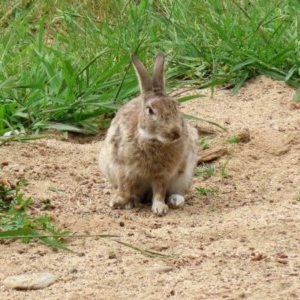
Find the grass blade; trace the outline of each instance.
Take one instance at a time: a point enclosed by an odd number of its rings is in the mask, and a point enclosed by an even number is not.
[[[183,114],[183,116],[187,119],[189,119],[199,121],[205,122],[215,126],[223,130],[224,131],[228,131],[225,128],[218,124],[218,123],[203,119],[204,118],[201,118],[187,114]]]
[[[161,253],[147,250],[145,250],[137,246],[135,246],[131,244],[117,240],[114,240],[115,242],[132,249],[146,256],[154,258],[156,257],[161,258],[168,258],[172,257],[170,255],[166,255]]]
[[[71,251],[70,249],[65,246],[60,242],[57,240],[52,239],[54,238],[42,236],[39,232],[34,230],[30,228],[22,227],[24,228],[16,229],[17,230],[4,231],[0,232],[0,239],[10,239],[14,238],[21,239],[38,239],[48,246],[59,249],[64,250]],[[65,236],[60,236],[63,237]]]

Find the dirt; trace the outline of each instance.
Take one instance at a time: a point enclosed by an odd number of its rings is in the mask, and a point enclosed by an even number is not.
[[[193,190],[188,195],[183,209],[171,210],[166,217],[157,217],[152,214],[149,206],[131,210],[115,210],[107,207],[112,190],[99,171],[97,158],[103,136],[91,138],[55,136],[25,143],[10,143],[0,147],[1,176],[13,181],[25,177],[29,183],[25,188],[26,195],[33,197],[36,208],[46,199],[51,202],[51,209],[45,211],[53,217],[55,225],[68,229],[79,235],[91,236],[69,239],[67,246],[75,252],[57,251],[38,243],[23,244],[18,241],[0,244],[0,295],[1,300],[16,299],[80,299],[300,299],[300,202],[295,200],[300,191],[300,106],[292,102],[295,90],[280,82],[264,77],[258,77],[247,83],[235,96],[227,89],[216,89],[212,97],[211,90],[198,91],[206,96],[182,104],[182,112],[215,122],[226,128],[227,133],[205,122],[193,121],[203,132],[203,127],[215,132],[205,140],[209,148],[204,150],[199,147],[199,157],[209,151],[225,149],[213,163],[217,172],[210,178],[195,178]],[[7,276],[33,272],[50,272],[57,276],[57,281],[48,288],[34,291],[16,291],[5,288],[2,283]],[[166,258],[151,258],[138,251],[113,241],[113,239],[147,250],[166,254]],[[229,144],[227,140],[238,135],[245,137],[238,143]],[[197,187],[207,191],[207,195],[201,195],[195,191]],[[117,235],[115,238],[98,238],[101,234]]]

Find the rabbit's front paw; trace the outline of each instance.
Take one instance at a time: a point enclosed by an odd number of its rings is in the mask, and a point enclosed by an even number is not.
[[[131,209],[139,206],[140,200],[137,196],[133,195],[129,200],[126,200],[120,196],[118,196],[110,201],[109,206],[113,208],[120,208]]]
[[[183,206],[185,201],[183,196],[178,194],[173,194],[169,196],[167,200],[167,205],[168,203],[169,207],[174,208],[179,208]]]
[[[122,207],[126,208],[124,209],[133,209],[134,207],[134,202],[130,201]]]
[[[129,203],[122,198],[123,197],[118,196],[118,197],[111,199],[109,203],[109,206],[113,208],[123,208]]]
[[[164,202],[156,200],[154,200],[153,199],[152,210],[155,214],[159,216],[163,216],[163,215],[167,214],[168,210],[168,204],[167,206]]]
[[[137,196],[133,195],[128,203],[124,205],[125,210],[126,209],[129,209],[136,208],[140,206],[140,198]]]

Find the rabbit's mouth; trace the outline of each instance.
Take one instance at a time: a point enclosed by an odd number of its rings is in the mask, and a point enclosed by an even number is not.
[[[153,142],[158,142],[164,144],[176,143],[177,142],[180,140],[181,140],[181,136],[179,132],[174,130],[168,133],[165,133],[161,135],[154,134],[149,132],[143,128],[139,127],[138,132],[139,132],[139,136],[144,140],[150,141]]]

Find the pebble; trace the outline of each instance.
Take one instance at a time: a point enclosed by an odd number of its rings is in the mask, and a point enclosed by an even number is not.
[[[110,250],[109,252],[108,250],[108,257],[109,259],[113,259],[117,258],[117,256],[115,252]]]
[[[30,274],[24,274],[13,276],[7,277],[3,282],[4,285],[9,288],[20,290],[29,290],[42,289],[47,287],[55,282],[56,278],[53,274],[49,273],[32,273]]]
[[[175,270],[175,268],[170,266],[156,266],[154,267],[153,267],[149,269],[151,272],[158,273],[165,273]]]
[[[21,133],[20,132],[19,130],[12,130],[14,131],[9,131],[4,133],[3,135],[4,137],[8,137],[13,135],[17,135]]]

